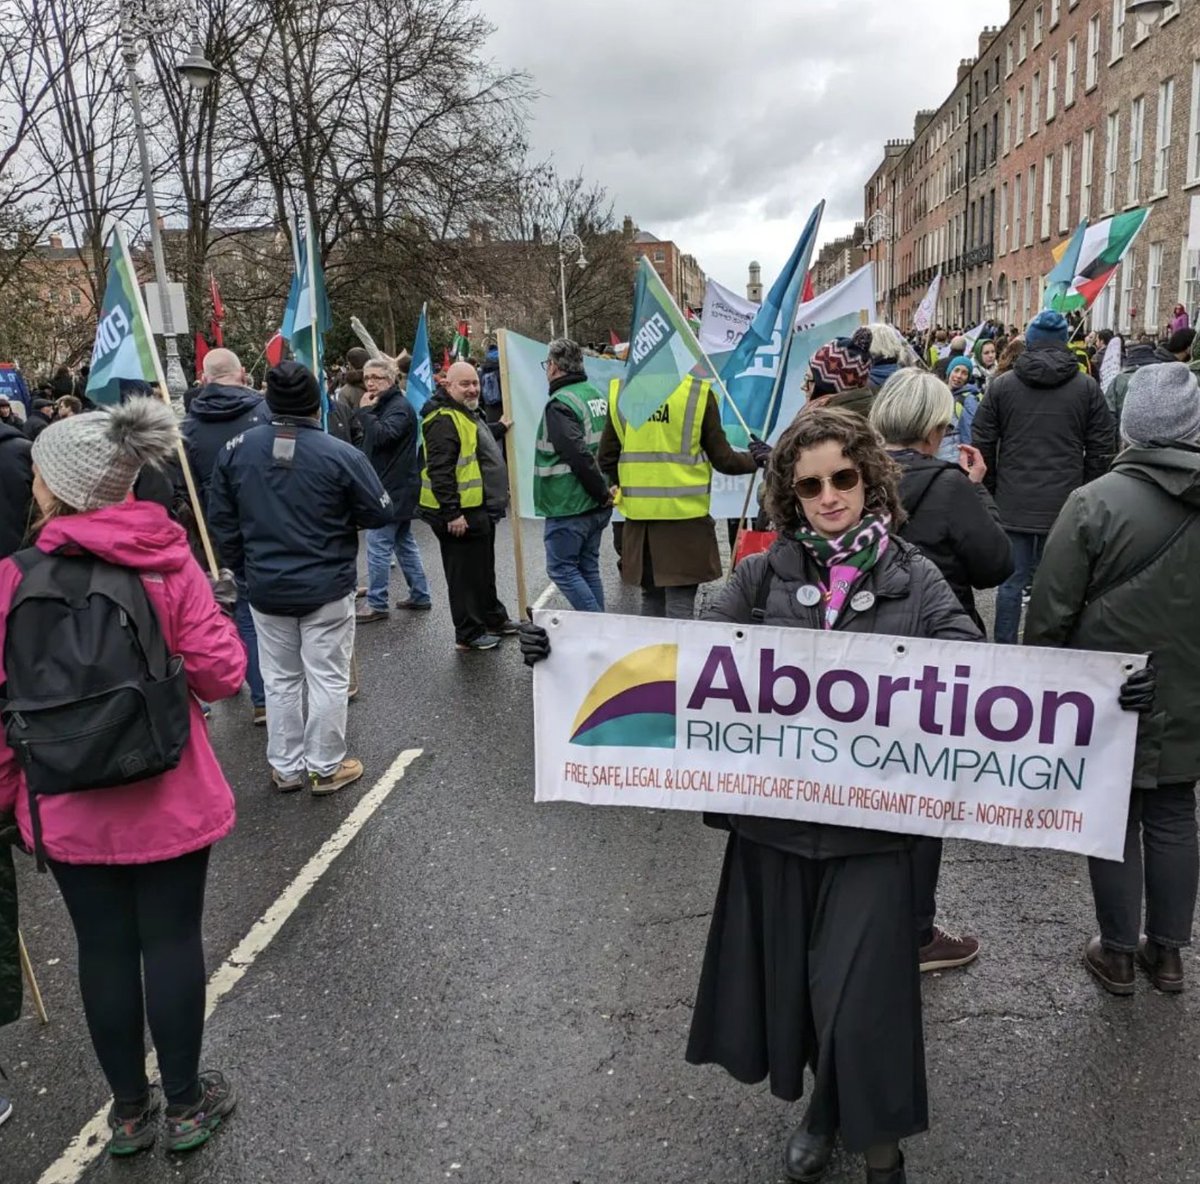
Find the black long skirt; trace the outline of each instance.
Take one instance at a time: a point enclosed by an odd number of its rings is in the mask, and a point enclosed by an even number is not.
[[[815,1134],[839,1133],[847,1150],[861,1152],[874,1145],[899,1140],[927,1129],[928,1113],[917,943],[914,927],[911,854],[906,850],[817,861],[755,843],[731,833],[710,929],[686,1055],[691,1064],[718,1063],[740,1082],[757,1083],[769,1076],[771,1092],[788,1102],[802,1098],[804,1067],[813,1069],[815,1084],[807,1125]]]

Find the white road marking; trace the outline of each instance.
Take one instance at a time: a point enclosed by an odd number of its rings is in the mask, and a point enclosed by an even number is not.
[[[544,608],[557,590],[556,585],[552,582],[543,591],[534,602],[532,606],[533,610],[539,610]]]
[[[207,987],[206,1020],[211,1017],[219,1002],[240,980],[276,936],[313,887],[388,797],[412,762],[423,753],[423,749],[409,749],[400,753],[382,776],[361,798],[339,827],[311,858],[210,978]],[[38,1184],[76,1184],[92,1161],[105,1151],[108,1132],[106,1103],[83,1128],[53,1164],[39,1177]],[[147,1071],[152,1077],[157,1071],[156,1058],[152,1052],[147,1061]]]

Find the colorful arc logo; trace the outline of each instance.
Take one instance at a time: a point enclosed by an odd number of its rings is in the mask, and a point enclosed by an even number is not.
[[[601,747],[672,748],[676,747],[676,699],[678,646],[673,644],[660,644],[636,650],[611,666],[594,685],[584,701],[574,721],[570,743],[577,745]]]

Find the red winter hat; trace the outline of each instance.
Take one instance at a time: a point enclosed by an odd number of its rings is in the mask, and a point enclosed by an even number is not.
[[[813,396],[833,394],[865,387],[869,381],[871,363],[870,356],[849,338],[842,337],[821,346],[813,355],[809,364],[814,379]]]

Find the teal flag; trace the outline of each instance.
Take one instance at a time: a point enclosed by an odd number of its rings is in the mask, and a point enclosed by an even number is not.
[[[627,369],[618,398],[619,411],[633,429],[643,426],[696,367],[706,377],[711,375],[711,369],[693,331],[648,259],[643,255],[638,266]]]
[[[128,249],[118,227],[114,229],[110,242],[108,276],[91,359],[86,396],[98,405],[115,405],[121,402],[121,380],[132,380],[152,385],[158,381],[158,368],[153,338],[149,329],[148,319]]]

